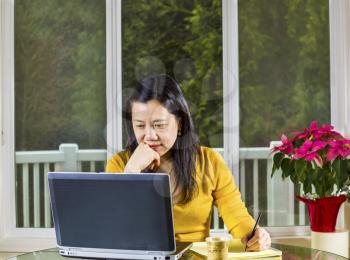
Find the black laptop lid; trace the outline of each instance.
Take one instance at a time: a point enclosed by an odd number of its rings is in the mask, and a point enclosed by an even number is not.
[[[175,247],[172,212],[169,183],[169,176],[162,174],[116,174],[66,173],[49,173],[48,177],[57,242],[59,246],[114,249],[158,251],[173,251]]]

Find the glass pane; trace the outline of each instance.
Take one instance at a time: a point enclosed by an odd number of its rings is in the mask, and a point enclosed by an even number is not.
[[[123,90],[125,98],[132,81],[146,75],[167,73],[176,79],[180,84],[187,100],[200,137],[201,143],[206,146],[217,147],[223,147],[223,113],[222,82],[222,13],[220,0],[209,1],[205,0],[193,1],[182,0],[178,1],[156,0],[152,1],[138,0],[131,1],[123,0],[122,5],[122,46]]]
[[[329,44],[329,0],[311,0],[307,1],[291,0],[238,0],[239,16],[240,118],[240,148],[246,148],[241,155],[241,169],[246,168],[240,173],[245,181],[240,188],[245,190],[245,198],[251,212],[256,215],[259,211],[263,211],[262,224],[272,226],[301,225],[307,224],[308,219],[305,207],[294,200],[294,191],[290,181],[282,181],[275,177],[271,180],[268,162],[269,148],[263,148],[259,155],[258,149],[253,147],[269,147],[270,141],[280,140],[281,134],[304,129],[312,121],[316,119],[322,124],[330,122],[330,67]],[[253,192],[254,179],[258,187]],[[257,161],[244,159],[249,156]]]
[[[92,171],[103,171],[104,161],[95,164],[88,161],[77,161],[77,156],[82,149],[105,149],[106,104],[105,51],[106,42],[105,21],[105,1],[97,0],[15,0],[15,111],[16,183],[17,227],[48,227],[52,225],[46,187],[46,174],[47,170]],[[99,155],[91,151],[89,160],[96,160]],[[61,161],[60,153],[65,153],[65,161]]]

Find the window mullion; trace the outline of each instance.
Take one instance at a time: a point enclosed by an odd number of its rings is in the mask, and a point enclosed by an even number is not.
[[[223,134],[224,138],[224,157],[230,168],[232,170],[237,184],[239,183],[239,79],[238,56],[238,0],[223,0],[222,3],[223,31],[223,99],[224,121],[224,130]]]
[[[14,147],[15,149],[14,136],[14,52],[14,0],[4,0],[0,2],[1,20],[1,66],[0,82],[1,84],[1,120],[2,138],[1,143],[2,145],[1,154],[0,197],[1,201],[0,202],[0,217],[2,220],[0,224],[0,241],[5,238],[6,234],[14,230],[16,225],[15,192],[15,168]]]
[[[331,90],[331,121],[335,128],[348,137],[350,137],[350,106],[349,102],[350,98],[350,4],[348,0],[329,0],[330,19],[329,17],[330,25],[330,44]],[[345,221],[350,218],[350,205],[345,203],[345,211],[342,206],[337,223],[338,227],[343,227],[350,228],[350,223]]]
[[[107,151],[107,157],[109,157],[122,149],[122,75],[121,66],[122,62],[121,39],[121,0],[107,0],[106,3],[106,49],[106,80],[107,84],[106,88],[107,124],[106,129]]]
[[[331,121],[335,128],[344,134],[350,135],[350,108],[348,101],[350,98],[350,26],[350,3],[346,0],[330,0],[329,2],[330,8],[330,52],[331,74]]]

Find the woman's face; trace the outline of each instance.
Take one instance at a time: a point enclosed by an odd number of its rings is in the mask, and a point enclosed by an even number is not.
[[[168,111],[159,101],[155,100],[151,100],[146,103],[137,102],[133,102],[131,110],[132,114],[132,122],[134,133],[138,143],[142,143],[143,142],[147,144],[161,156],[167,153],[171,149],[174,144],[176,140],[179,128],[179,123],[175,116]]]

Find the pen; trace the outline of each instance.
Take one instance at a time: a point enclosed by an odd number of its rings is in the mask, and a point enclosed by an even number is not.
[[[248,236],[246,245],[245,250],[245,251],[247,250],[247,246],[248,242],[255,234],[256,229],[259,222],[261,215],[261,211],[258,215],[257,219],[251,234]]]

